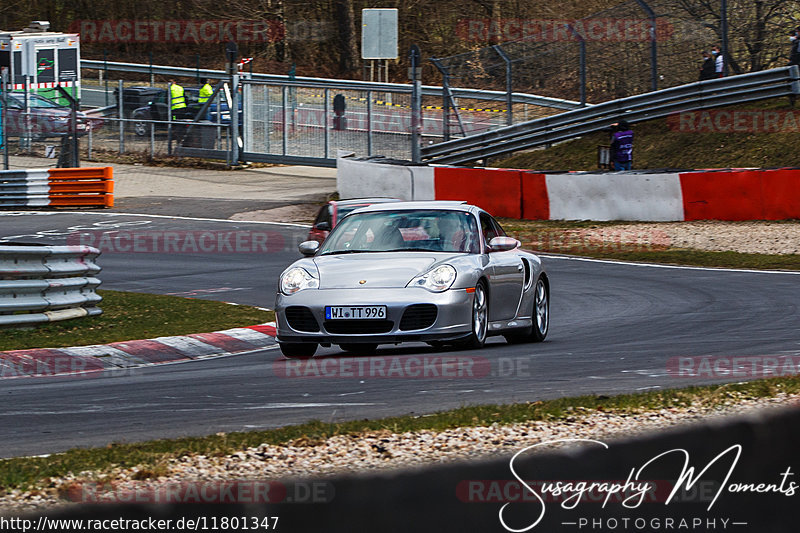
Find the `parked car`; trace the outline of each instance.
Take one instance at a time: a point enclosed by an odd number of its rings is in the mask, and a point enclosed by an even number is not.
[[[132,105],[136,102],[136,98],[149,98],[145,101],[139,101],[140,106],[131,110],[129,118],[136,120],[133,124],[134,131],[137,136],[150,135],[150,121],[160,121],[154,124],[155,131],[164,131],[168,126],[168,92],[166,88],[134,87],[125,89],[123,93],[123,112],[126,113],[126,100]],[[203,106],[199,102],[199,88],[191,87],[185,87],[184,92],[187,107],[176,111],[175,115],[178,120],[190,120],[194,119]],[[223,98],[220,104],[221,111],[220,124],[227,126],[230,122],[230,115],[227,103]],[[204,119],[211,122],[217,122],[217,103],[211,103]],[[240,125],[242,120],[240,115]],[[239,106],[241,111],[241,102]]]
[[[30,109],[30,127],[28,131],[34,140],[44,139],[50,137],[59,137],[70,133],[71,115],[71,108],[55,101],[33,93],[28,93],[28,105]],[[25,96],[21,93],[8,92],[7,97],[6,129],[7,135],[15,137],[25,135],[26,131],[25,108]],[[102,119],[91,117],[82,112],[77,112],[77,119],[76,130],[78,135],[84,135],[92,128],[96,129],[103,123]]]
[[[345,216],[355,209],[377,203],[399,202],[399,199],[389,198],[361,198],[359,199],[353,199],[329,201],[319,209],[308,235],[308,240],[314,240],[322,243],[336,224]]]
[[[535,254],[520,250],[518,241],[507,236],[493,216],[478,207],[458,202],[432,201],[372,204],[352,212],[338,223],[323,244],[313,240],[301,243],[299,249],[305,257],[292,264],[280,275],[275,307],[278,340],[282,353],[288,358],[312,357],[319,345],[336,344],[345,351],[371,353],[379,344],[421,341],[434,345],[453,344],[480,349],[489,335],[503,335],[508,342],[537,342],[545,340],[549,327],[549,280],[540,260]]]

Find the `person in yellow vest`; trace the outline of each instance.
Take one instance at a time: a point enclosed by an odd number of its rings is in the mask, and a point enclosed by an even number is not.
[[[200,87],[198,102],[201,106],[206,103],[213,93],[213,89],[206,78],[200,78],[201,88]]]
[[[186,102],[184,94],[184,88],[173,81],[175,80],[170,80],[169,84],[170,106],[173,120],[180,118],[185,114]]]

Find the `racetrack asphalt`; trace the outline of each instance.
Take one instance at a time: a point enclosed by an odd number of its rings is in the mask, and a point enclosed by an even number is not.
[[[676,356],[800,355],[800,342],[797,337],[799,284],[797,274],[752,272],[637,265],[544,256],[552,287],[552,326],[546,343],[513,345],[493,337],[481,351],[438,352],[422,343],[380,347],[377,359],[461,357],[489,369],[485,374],[453,377],[338,373],[337,377],[299,376],[274,348],[243,355],[79,377],[49,377],[0,381],[0,392],[7,401],[0,426],[0,457],[52,453],[73,447],[275,427],[315,419],[327,422],[413,413],[420,414],[471,404],[528,401],[581,394],[611,394],[727,380],[721,377],[699,380],[674,377],[667,369]],[[135,196],[137,210],[150,204],[154,212],[141,215],[124,214],[123,197],[118,208],[101,212],[18,214],[2,213],[1,236],[59,244],[78,232],[163,231],[267,231],[267,242],[281,244],[269,253],[213,252],[168,254],[111,250],[101,256],[103,288],[175,294],[272,307],[278,273],[298,256],[295,245],[307,232],[303,227],[218,220],[208,206],[226,201],[219,198],[192,198],[181,204],[156,191],[153,196]],[[347,356],[334,347],[319,349],[317,360],[342,368],[370,359]],[[267,199],[239,205],[232,211],[263,209]],[[175,205],[190,218],[155,216]],[[298,201],[280,199],[285,206]]]

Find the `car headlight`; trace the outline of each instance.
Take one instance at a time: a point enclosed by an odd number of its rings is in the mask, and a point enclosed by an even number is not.
[[[285,272],[281,277],[280,284],[281,292],[286,295],[290,295],[304,289],[319,287],[319,280],[311,275],[304,268],[296,267]]]
[[[456,272],[455,268],[449,265],[441,265],[436,268],[414,278],[410,281],[407,287],[419,287],[424,288],[432,292],[442,292],[450,288],[453,284],[456,278]]]

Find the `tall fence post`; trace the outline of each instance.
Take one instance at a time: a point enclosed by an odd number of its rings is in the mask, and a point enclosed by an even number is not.
[[[119,152],[120,154],[124,153],[124,128],[125,124],[124,120],[124,110],[123,103],[124,99],[123,90],[123,80],[120,79],[118,83],[118,105],[119,127]]]
[[[412,162],[417,163],[421,162],[421,152],[420,139],[422,115],[421,104],[421,82],[419,79],[421,68],[421,53],[418,45],[412,45],[410,52],[411,76],[412,81],[411,124],[411,145]]]
[[[239,119],[240,115],[239,110],[239,73],[234,73],[232,77],[232,102],[230,111],[231,123],[231,165],[239,165]]]
[[[721,18],[720,24],[721,40],[721,51],[723,59],[723,77],[727,77],[729,73],[729,46],[728,31],[727,0],[721,0],[720,18]]]
[[[108,79],[107,51],[107,49],[103,49],[103,72],[104,86],[105,102],[105,106],[108,107],[109,105]]]
[[[513,125],[513,88],[512,65],[511,60],[502,48],[501,45],[492,45],[492,47],[505,63],[506,91],[506,104],[507,108],[506,125]]]
[[[373,126],[372,122],[373,106],[372,101],[373,97],[373,93],[370,89],[367,93],[367,155],[372,157],[373,151]]]
[[[327,160],[330,155],[330,127],[329,120],[330,112],[330,89],[325,88],[323,92],[324,96],[324,156]]]
[[[9,170],[9,156],[7,130],[7,100],[8,68],[2,68],[0,71],[0,90],[2,90],[2,94],[0,94],[0,98],[2,98],[2,108],[0,108],[0,125],[2,128],[2,132],[0,132],[0,136],[2,136],[4,170]]]
[[[281,99],[282,105],[282,120],[283,124],[282,133],[282,155],[287,155],[288,145],[288,119],[287,115],[288,111],[287,100],[287,95],[288,89],[286,85],[282,85]]]
[[[657,18],[655,13],[649,5],[643,0],[637,0],[637,2],[647,14],[650,20],[650,39],[651,43],[650,50],[651,84],[651,90],[655,91],[658,90],[658,77],[657,36]]]
[[[24,135],[21,143],[23,146],[23,151],[28,152],[31,148],[31,127],[32,125],[29,94],[30,88],[30,76],[25,74],[24,81],[24,91],[23,95],[24,101],[24,109],[25,113],[24,120]]]
[[[586,44],[585,39],[571,24],[567,24],[568,28],[579,41],[579,83],[580,103],[583,108],[586,104],[586,78],[587,74],[586,61]]]

